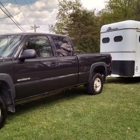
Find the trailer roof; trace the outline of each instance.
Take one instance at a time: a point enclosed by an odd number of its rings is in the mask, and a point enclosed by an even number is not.
[[[108,24],[102,26],[100,31],[101,33],[106,32],[117,30],[124,29],[139,29],[140,31],[140,22],[139,21],[131,20],[127,20],[125,21],[118,22],[114,23]]]

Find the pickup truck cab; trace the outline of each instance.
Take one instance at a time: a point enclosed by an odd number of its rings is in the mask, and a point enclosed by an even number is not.
[[[74,50],[74,48],[72,43],[68,36],[51,34],[35,33],[19,33],[15,34],[10,34],[0,35],[0,128],[2,127],[6,119],[7,111],[15,112],[15,105],[22,103],[48,95],[58,92],[80,85],[84,85],[86,88],[88,93],[93,95],[101,93],[105,79],[105,77],[111,73],[111,58],[110,54],[77,54]]]

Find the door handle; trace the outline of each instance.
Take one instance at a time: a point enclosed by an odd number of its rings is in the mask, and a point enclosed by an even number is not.
[[[57,65],[56,62],[53,62],[49,65],[53,67]]]
[[[42,64],[48,66],[49,67],[53,67],[57,65],[57,63],[55,62],[42,62]]]

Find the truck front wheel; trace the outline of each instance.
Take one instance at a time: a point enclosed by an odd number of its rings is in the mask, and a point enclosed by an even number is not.
[[[0,129],[1,129],[5,122],[7,115],[7,107],[5,102],[0,96]]]
[[[100,73],[95,73],[93,76],[92,80],[91,80],[87,86],[87,90],[89,94],[94,95],[101,93],[103,88],[103,78]]]

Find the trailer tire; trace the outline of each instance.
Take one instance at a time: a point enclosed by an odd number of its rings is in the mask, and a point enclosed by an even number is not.
[[[88,94],[93,95],[100,94],[101,93],[103,88],[103,82],[104,84],[103,79],[103,78],[101,74],[99,73],[95,73],[93,76],[92,80],[91,80],[87,86],[87,90]]]
[[[7,115],[7,107],[5,102],[0,96],[0,130],[2,128],[5,122]]]

